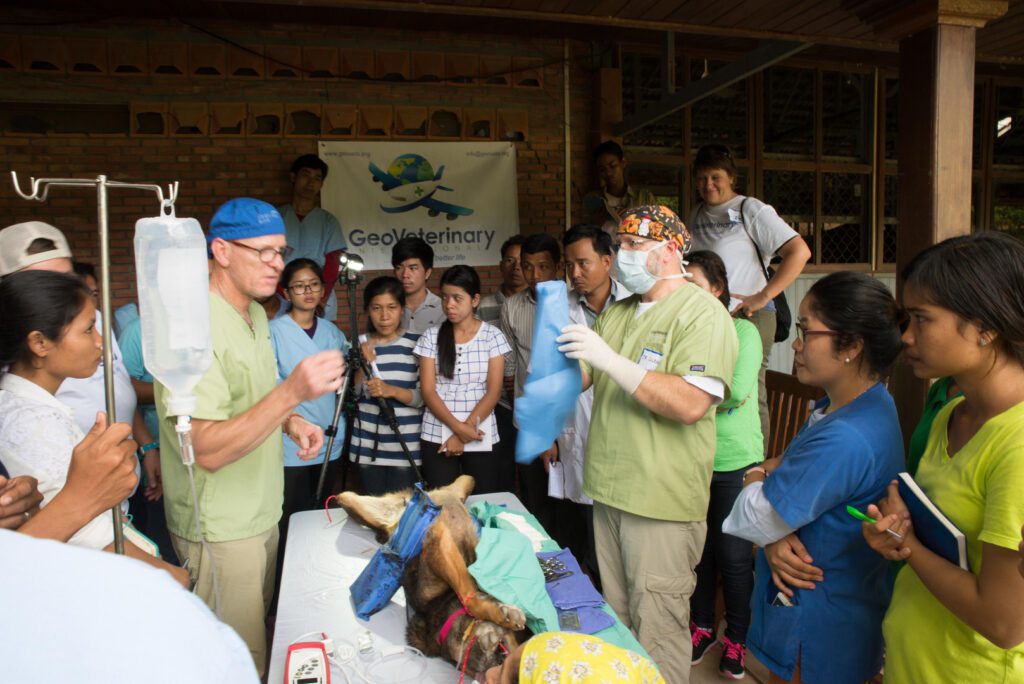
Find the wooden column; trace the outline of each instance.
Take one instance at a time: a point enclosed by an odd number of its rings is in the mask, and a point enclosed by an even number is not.
[[[939,24],[900,40],[900,64],[898,166],[899,172],[897,265],[900,270],[921,250],[946,238],[970,232],[975,33],[975,27]],[[904,435],[907,440],[920,418],[929,383],[914,376],[909,366],[901,364],[897,369],[891,386],[897,403]],[[896,291],[903,292],[901,279]]]
[[[973,114],[976,30],[1007,13],[1007,0],[842,0],[841,5],[874,27],[878,36],[899,39],[899,111],[898,168],[899,174],[897,260],[897,273],[920,251],[951,236],[970,233]],[[906,441],[920,418],[929,382],[915,378],[909,367],[901,364],[896,367],[890,386],[895,398]],[[898,279],[897,292],[901,296],[902,282]]]

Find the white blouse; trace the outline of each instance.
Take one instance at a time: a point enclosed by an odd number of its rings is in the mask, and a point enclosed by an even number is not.
[[[27,475],[37,479],[39,490],[43,496],[42,507],[48,505],[65,484],[73,450],[84,436],[73,418],[71,410],[43,388],[28,380],[10,373],[4,373],[0,380],[0,458],[12,476]],[[105,511],[89,522],[71,537],[68,543],[100,550],[113,542],[113,525],[111,515]]]
[[[486,393],[488,372],[490,359],[507,354],[511,349],[503,333],[496,327],[482,321],[474,338],[464,344],[456,344],[456,354],[454,378],[445,378],[436,367],[435,391],[456,418],[464,420]],[[413,352],[418,356],[436,360],[438,354],[437,343],[439,327],[428,329],[419,339]],[[422,440],[435,444],[441,444],[442,426],[440,421],[427,407],[424,413],[422,428]],[[495,420],[490,420],[491,444],[497,443],[499,439]]]

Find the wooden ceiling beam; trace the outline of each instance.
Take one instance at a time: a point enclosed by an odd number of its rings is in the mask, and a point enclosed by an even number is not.
[[[765,40],[795,41],[879,50],[895,50],[896,44],[889,40],[853,39],[829,36],[810,36],[787,32],[751,28],[725,27],[674,20],[660,21],[645,19],[630,19],[614,16],[597,16],[558,11],[503,9],[439,3],[443,0],[420,1],[400,0],[302,0],[298,3],[294,0],[217,0],[222,4],[284,6],[323,7],[321,8],[371,10],[382,13],[414,13],[434,15],[481,17],[496,20],[524,20],[559,24],[599,26],[613,28],[650,30],[660,32],[668,30],[680,33]]]
[[[882,38],[900,39],[936,25],[954,25],[980,29],[990,22],[1004,16],[1008,10],[1009,0],[843,0],[841,6],[874,27],[876,35]]]

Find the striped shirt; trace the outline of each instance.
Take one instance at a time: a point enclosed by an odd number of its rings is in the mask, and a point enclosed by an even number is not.
[[[500,326],[500,315],[503,304],[507,298],[499,288],[496,292],[483,297],[481,303],[476,312],[476,317],[481,320],[495,326]]]
[[[385,383],[414,392],[412,406],[408,406],[392,398],[386,400],[394,410],[402,437],[416,463],[420,464],[420,437],[422,414],[422,400],[419,388],[419,372],[417,360],[413,353],[419,335],[406,331],[402,336],[386,344],[374,346],[375,363]],[[382,416],[377,401],[366,393],[364,385],[357,407],[357,415],[353,430],[351,449],[355,461],[364,465],[408,466],[408,461],[394,432]]]
[[[443,377],[440,372],[436,372],[435,389],[439,397],[456,418],[464,421],[487,392],[487,378],[490,359],[507,354],[510,350],[507,340],[499,329],[482,321],[480,327],[473,339],[464,344],[456,344],[456,358],[454,378]],[[425,358],[437,359],[437,345],[439,327],[430,329],[422,335],[416,345],[415,355]],[[428,407],[424,413],[421,439],[434,444],[441,444],[442,425]],[[496,444],[499,439],[495,420],[490,420],[491,444]]]
[[[536,301],[530,287],[506,299],[501,310],[500,328],[512,349],[511,363],[506,362],[505,377],[515,375],[515,397],[522,395],[529,368],[536,306]]]
[[[500,328],[501,309],[508,298],[499,287],[497,291],[484,297],[476,312],[476,318]],[[511,351],[505,355],[505,376],[510,377],[514,372],[514,352]],[[512,406],[511,398],[503,388],[498,404],[505,408],[511,410]]]

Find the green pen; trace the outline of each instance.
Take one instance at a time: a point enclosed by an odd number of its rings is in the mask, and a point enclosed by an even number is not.
[[[871,524],[875,524],[878,522],[873,518],[866,515],[851,505],[847,505],[846,508],[847,513],[856,519]],[[889,528],[884,531],[886,532],[900,541],[903,541],[903,536]]]

